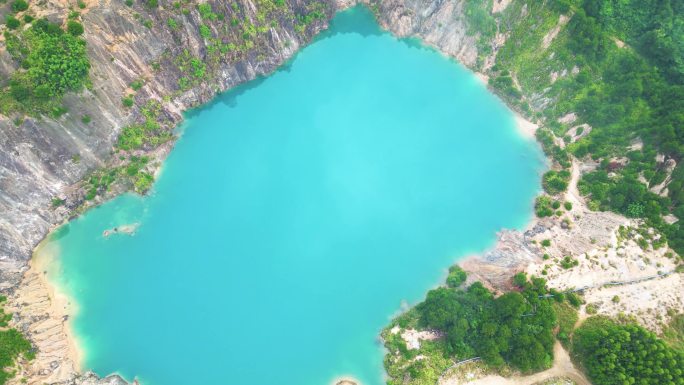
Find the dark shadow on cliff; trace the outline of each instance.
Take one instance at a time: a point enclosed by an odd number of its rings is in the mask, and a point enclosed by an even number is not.
[[[330,22],[329,28],[321,32],[312,40],[311,44],[333,37],[340,34],[357,34],[364,37],[375,36],[379,36],[389,33],[380,27],[373,14],[365,5],[358,5],[337,13]],[[231,108],[236,107],[240,96],[252,89],[262,84],[268,77],[280,72],[290,72],[293,64],[300,52],[307,48],[304,46],[288,60],[280,66],[272,73],[265,75],[261,75],[250,81],[241,84],[217,96],[208,102],[185,112],[186,119],[191,119],[202,113],[203,110],[210,109],[219,103]],[[416,43],[406,43],[412,46],[430,49],[423,46],[416,40]],[[246,66],[246,63],[236,63],[236,67]],[[414,39],[400,39],[401,41]]]

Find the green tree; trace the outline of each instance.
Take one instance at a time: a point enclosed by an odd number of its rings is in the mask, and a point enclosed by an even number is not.
[[[461,268],[457,265],[449,267],[449,273],[447,277],[446,282],[447,286],[452,287],[458,287],[466,281],[467,277],[467,273]]]
[[[24,0],[16,0],[12,3],[11,8],[13,12],[21,12],[27,10],[29,6],[27,2]]]
[[[6,25],[8,29],[12,30],[16,29],[20,26],[20,22],[18,19],[11,15],[7,15],[6,18]]]
[[[684,355],[670,347],[652,333],[635,324],[620,325],[606,318],[600,317],[592,317],[575,331],[573,341],[573,353],[578,357],[593,383],[597,385],[621,385],[628,384],[651,385],[684,385]]]
[[[84,28],[82,24],[78,22],[73,20],[69,20],[67,23],[67,30],[71,35],[75,36],[79,36],[83,34],[84,32]]]

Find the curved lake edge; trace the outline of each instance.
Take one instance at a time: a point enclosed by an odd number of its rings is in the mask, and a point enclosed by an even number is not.
[[[516,127],[518,127],[520,135],[527,139],[530,139],[534,132],[532,128],[535,125],[521,117],[519,113],[507,106],[508,109],[516,115]],[[79,352],[78,343],[70,329],[71,322],[67,319],[65,331],[67,335],[67,341],[74,347],[73,351],[75,352]],[[64,294],[62,288],[55,282],[46,281],[47,284],[51,286],[54,291],[50,294],[54,302],[59,302],[56,297]],[[66,310],[61,314],[51,314],[58,319],[67,316],[69,319],[76,314],[77,304],[76,306]],[[84,368],[79,367],[78,362],[80,362],[79,353],[76,353],[76,355],[70,358],[74,363],[78,370],[82,370]],[[34,264],[32,259],[31,268],[39,271],[33,271],[40,274],[43,267],[39,262]],[[431,49],[442,54],[446,57],[452,58],[446,55],[435,46],[431,45],[423,44],[424,47]],[[59,231],[59,227],[66,225],[64,224],[56,227],[44,240],[49,240],[52,235]],[[288,60],[284,65],[275,70],[277,71],[283,70],[288,63],[295,59],[296,59],[297,52],[293,57]],[[481,79],[483,75],[477,73],[471,70],[467,67],[454,60],[456,63],[472,72]],[[536,223],[536,219],[533,218],[523,227],[528,228]],[[35,249],[34,256],[34,261],[36,258],[36,254],[40,252],[41,247],[40,245]],[[157,174],[163,171],[163,163],[157,168]],[[414,38],[400,38],[400,40],[417,40]],[[249,84],[259,80],[252,80],[251,82],[241,85],[241,86]],[[502,104],[506,105],[501,99],[497,97],[501,102]],[[217,100],[220,96],[214,99],[211,103]],[[307,46],[301,46],[300,50],[306,47]],[[487,87],[492,93],[493,92],[491,88]],[[388,33],[387,31],[383,30],[383,33]],[[73,302],[73,298],[69,301],[69,302]],[[111,200],[114,196],[108,198]],[[317,40],[313,40],[312,44]],[[325,34],[325,31],[321,33]]]

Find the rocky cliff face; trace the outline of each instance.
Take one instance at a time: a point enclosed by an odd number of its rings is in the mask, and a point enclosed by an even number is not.
[[[433,46],[443,53],[456,59],[463,64],[471,68],[475,66],[478,55],[475,38],[467,34],[467,27],[464,12],[464,1],[420,0],[385,0],[375,3],[371,2],[372,6],[377,9],[376,14],[382,27],[401,37],[418,37],[424,42]]]
[[[21,123],[14,121],[14,117],[0,116],[0,246],[0,289],[7,289],[17,284],[37,243],[43,239],[52,226],[65,220],[84,201],[78,182],[95,169],[107,166],[113,156],[113,145],[122,127],[141,120],[140,107],[124,108],[121,101],[133,81],[144,78],[144,86],[135,95],[136,106],[144,106],[149,99],[162,102],[161,123],[170,130],[182,119],[182,111],[208,100],[217,93],[271,71],[286,60],[323,27],[336,6],[328,4],[323,8],[327,17],[313,22],[303,30],[295,31],[298,15],[305,15],[313,3],[309,1],[292,1],[272,16],[275,22],[252,40],[252,46],[220,56],[211,56],[207,53],[210,42],[199,34],[199,26],[205,24],[226,41],[242,39],[225,33],[220,28],[234,18],[256,20],[259,6],[250,0],[241,1],[237,11],[224,2],[211,1],[212,8],[227,21],[203,21],[194,4],[186,7],[187,11],[175,9],[169,1],[153,11],[137,4],[129,8],[119,1],[102,0],[88,4],[82,15],[91,67],[92,87],[78,94],[67,95],[64,105],[68,108],[68,113],[59,118],[27,118]],[[184,90],[179,88],[179,80],[187,75],[187,71],[176,59],[183,55],[208,62],[206,75]],[[62,21],[67,15],[66,2],[51,0],[38,8],[39,14],[53,21]],[[6,78],[16,65],[4,47],[0,44],[0,78]],[[66,199],[66,205],[54,208],[51,203],[54,197]],[[169,17],[178,20],[178,26],[173,30],[167,26]],[[80,120],[85,114],[92,118],[88,124]]]
[[[99,380],[94,375],[80,375],[76,364],[68,357],[69,341],[66,333],[64,309],[59,309],[41,278],[42,271],[27,270],[33,250],[52,228],[72,216],[129,188],[125,185],[115,185],[108,191],[102,191],[92,200],[86,200],[83,180],[96,171],[115,165],[119,157],[114,146],[123,127],[143,121],[143,108],[152,100],[162,106],[157,121],[169,132],[182,120],[182,112],[209,100],[219,92],[273,71],[326,26],[335,11],[353,5],[354,0],[287,0],[275,10],[270,9],[271,0],[238,0],[234,3],[211,0],[207,2],[217,17],[208,19],[198,11],[197,3],[161,1],[159,7],[149,8],[138,2],[128,7],[121,1],[87,0],[81,14],[91,66],[90,77],[93,86],[80,93],[67,95],[63,103],[69,112],[57,119],[45,117],[17,120],[15,116],[0,116],[0,290],[9,294],[9,308],[15,312],[14,326],[24,331],[39,350],[35,362],[22,368],[21,373],[30,383],[73,384],[125,384],[116,376]],[[469,66],[474,65],[478,53],[473,38],[467,35],[461,1],[421,0],[385,0],[368,4],[375,12],[382,26],[399,36],[416,36]],[[31,5],[35,15],[62,22],[69,11],[67,1],[49,0]],[[149,168],[157,167],[172,147],[172,141],[156,147],[146,146],[134,153],[152,157]],[[17,66],[0,40],[0,84]],[[250,36],[248,44],[243,33],[227,26],[247,22],[256,27],[266,18],[267,24]],[[194,57],[207,65],[199,78],[189,73],[187,61]],[[134,107],[124,108],[122,97],[135,94]],[[143,87],[135,92],[128,87],[136,80],[144,80]],[[216,53],[217,41],[225,46],[235,43],[230,49]],[[211,39],[199,33],[202,24],[211,30]],[[65,203],[55,207],[52,203],[56,197]],[[87,115],[91,120],[86,124],[81,118]],[[172,28],[169,19],[176,20]]]

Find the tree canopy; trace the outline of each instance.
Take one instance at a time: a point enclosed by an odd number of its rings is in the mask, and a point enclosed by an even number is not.
[[[594,317],[589,319],[579,328],[575,331],[573,339],[573,352],[580,360],[590,378],[595,385],[684,385],[684,354],[674,349],[658,338],[654,334],[635,324],[622,325],[603,317]]]
[[[524,372],[541,370],[550,366],[553,360],[553,329],[556,324],[556,317],[552,304],[552,300],[539,298],[540,293],[546,293],[545,280],[533,278],[532,282],[525,282],[521,292],[510,292],[494,298],[493,294],[478,281],[464,290],[451,287],[443,287],[430,291],[427,295],[426,300],[416,307],[423,327],[438,329],[446,334],[449,352],[461,358],[481,357],[488,365],[500,366],[506,363]]]

